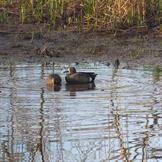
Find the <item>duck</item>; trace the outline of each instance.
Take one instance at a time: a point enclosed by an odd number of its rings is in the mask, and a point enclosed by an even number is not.
[[[95,79],[95,77],[98,75],[93,72],[77,72],[75,68],[76,67],[70,67],[68,70],[68,72],[65,77],[66,82],[68,83],[66,84],[78,84],[93,83]]]
[[[50,74],[47,79],[47,85],[61,85],[62,80],[60,76],[57,74]]]

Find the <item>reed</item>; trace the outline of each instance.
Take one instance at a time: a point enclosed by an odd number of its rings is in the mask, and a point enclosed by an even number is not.
[[[39,22],[48,23],[53,25],[70,27],[77,26],[79,30],[83,29],[87,30],[91,29],[98,30],[112,30],[125,29],[134,26],[138,27],[146,25],[149,27],[149,25],[154,26],[152,25],[158,23],[160,24],[162,20],[162,0],[102,0],[38,0],[40,1],[32,0],[0,0],[0,11],[4,11],[0,15],[0,21],[7,19],[10,8],[13,12],[13,7],[11,7],[14,3],[14,7],[19,9],[19,18],[21,23],[32,22]]]
[[[87,29],[93,28],[97,28],[97,17],[96,12],[97,14],[96,9],[96,0],[85,0],[83,5],[84,7],[84,19],[86,26]]]
[[[60,17],[61,17],[62,13],[63,15],[64,5],[64,0],[51,0],[47,1],[47,9],[48,11],[47,12],[49,13],[48,17],[49,15],[49,20],[51,23],[55,23],[57,18]]]

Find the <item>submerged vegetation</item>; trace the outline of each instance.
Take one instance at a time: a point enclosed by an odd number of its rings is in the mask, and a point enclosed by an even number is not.
[[[45,23],[55,27],[56,28],[66,29],[85,30],[97,30],[102,31],[113,30],[126,29],[133,26],[137,27],[141,27],[145,26],[146,27],[151,28],[157,25],[160,25],[162,16],[162,0],[0,0],[0,23],[14,21],[22,23]]]

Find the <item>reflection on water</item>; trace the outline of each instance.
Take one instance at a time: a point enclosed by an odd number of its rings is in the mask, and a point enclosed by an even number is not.
[[[46,85],[48,90],[51,91],[60,91],[61,89],[61,85],[52,85],[48,84]]]
[[[69,91],[71,96],[76,96],[76,92],[79,91],[83,91],[94,90],[95,88],[95,83],[88,83],[86,84],[76,84],[70,85],[72,84],[66,84],[66,90]]]
[[[162,72],[159,67],[152,69],[137,69],[133,70],[119,69],[114,69],[98,63],[93,64],[81,64],[77,65],[77,71],[95,71],[97,74],[95,85],[91,84],[71,86],[67,86],[64,80],[61,87],[56,87],[47,87],[45,81],[47,77],[51,72],[51,66],[46,66],[45,64],[37,65],[28,64],[24,65],[20,65],[13,64],[0,67],[0,157],[0,161],[7,162],[83,162],[132,161],[147,161],[151,162],[158,161],[162,161]],[[55,71],[63,78],[65,74],[62,72],[70,65],[64,64],[55,64]]]

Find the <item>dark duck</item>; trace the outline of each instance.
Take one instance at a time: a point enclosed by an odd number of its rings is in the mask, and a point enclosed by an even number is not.
[[[69,84],[82,84],[89,83],[93,83],[97,74],[96,74],[93,72],[76,72],[76,69],[74,67],[70,67],[68,70],[68,74],[67,72],[65,79],[68,85]]]

